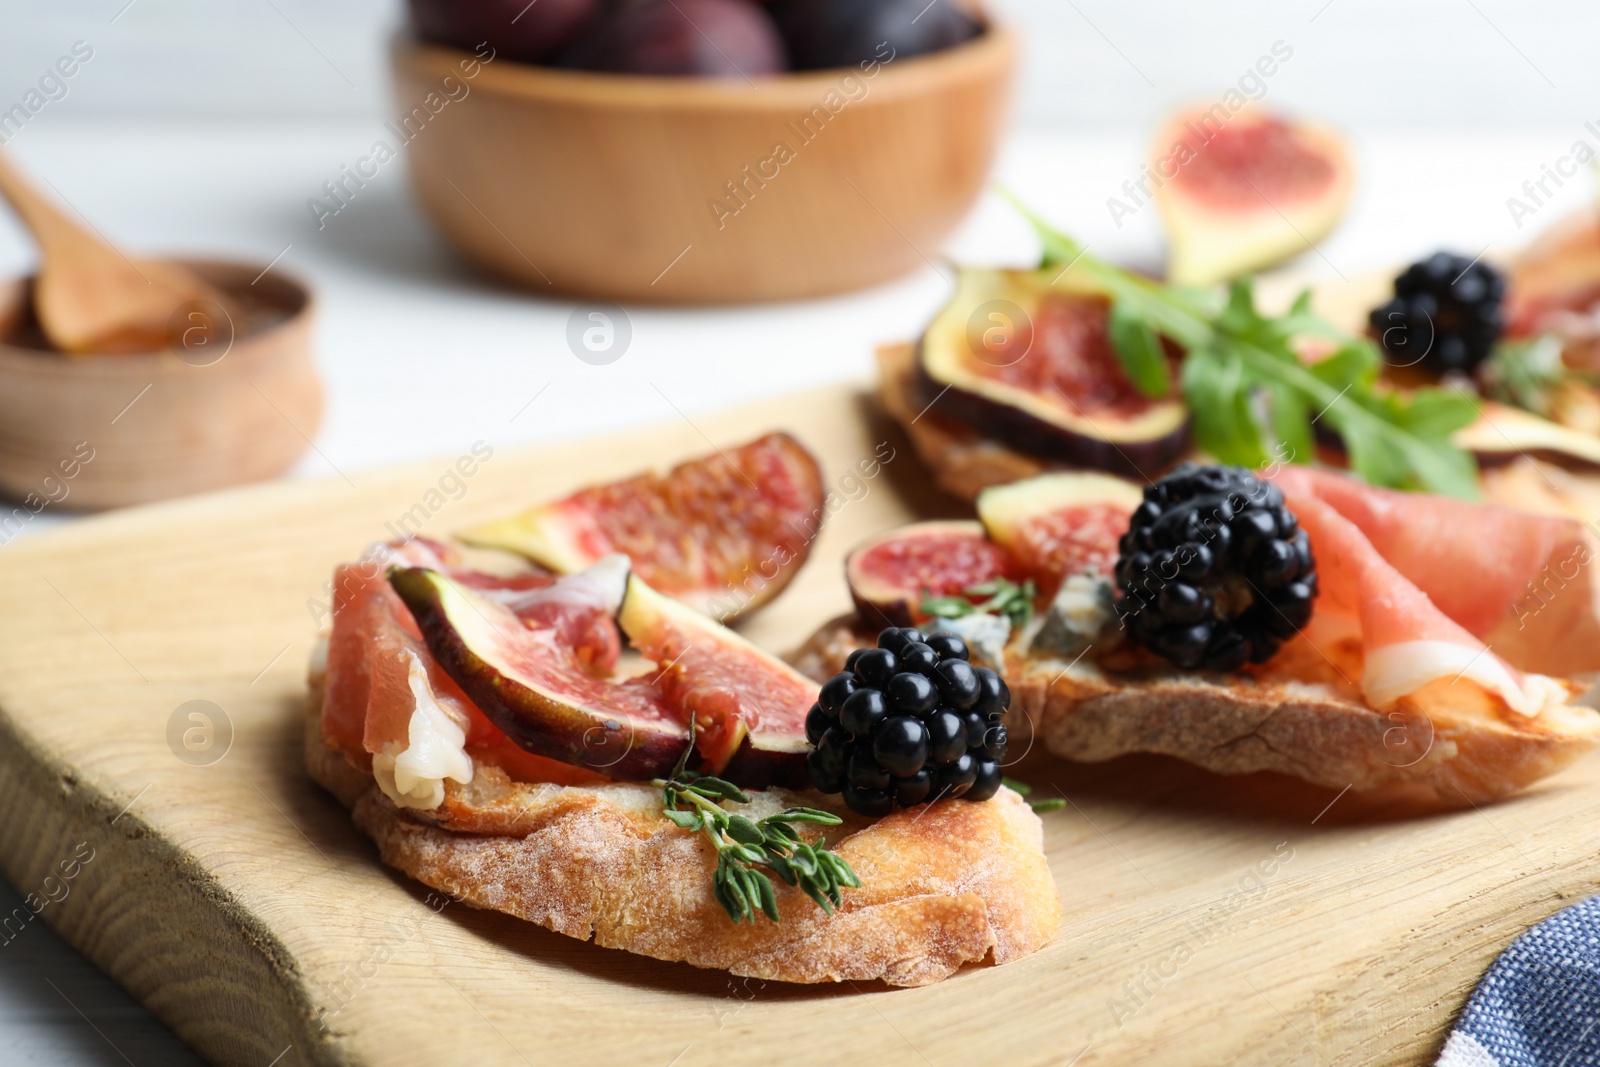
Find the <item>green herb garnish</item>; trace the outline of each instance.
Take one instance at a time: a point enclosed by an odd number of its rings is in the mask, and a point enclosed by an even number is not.
[[[714,877],[714,895],[733,921],[754,923],[757,910],[774,922],[780,921],[774,886],[762,868],[803,891],[829,915],[841,904],[841,887],[859,887],[861,883],[845,859],[823,847],[806,844],[795,828],[801,824],[839,826],[842,818],[832,813],[808,807],[791,808],[756,821],[724,809],[722,803],[748,804],[751,798],[730,782],[686,769],[694,744],[694,729],[691,725],[690,741],[669,779],[652,782],[662,790],[664,816],[684,829],[704,832],[717,850],[718,862]]]
[[[1186,350],[1179,381],[1192,418],[1195,444],[1223,462],[1259,469],[1274,462],[1308,462],[1314,454],[1314,427],[1325,424],[1341,438],[1353,472],[1374,485],[1427,490],[1469,499],[1478,497],[1477,467],[1470,454],[1451,443],[1451,434],[1476,420],[1479,408],[1472,398],[1450,389],[1425,388],[1406,394],[1377,386],[1381,358],[1371,341],[1343,333],[1311,310],[1309,292],[1302,292],[1287,314],[1271,318],[1256,310],[1250,280],[1233,281],[1224,302],[1214,291],[1165,284],[1133,273],[1093,256],[1076,240],[1056,230],[1007,194],[1036,230],[1044,246],[1042,270],[1057,279],[1071,269],[1112,300],[1108,334],[1128,377],[1145,396],[1160,397],[1170,393],[1164,357],[1152,338],[1168,337]],[[1295,339],[1315,336],[1333,343],[1332,354],[1309,364],[1293,349]]]
[[[1025,626],[1031,618],[1037,590],[1033,579],[1028,579],[1019,585],[1004,578],[997,578],[967,587],[957,596],[932,597],[930,590],[924,590],[920,610],[925,616],[945,618],[958,618],[980,613],[1004,615],[1015,629]],[[983,598],[976,603],[975,598]]]
[[[1037,813],[1059,810],[1066,806],[1066,800],[1059,797],[1052,797],[1029,802],[1031,809]],[[1024,782],[1007,777],[1002,780],[1004,785],[1020,795],[1026,797],[1033,791],[1031,786]]]
[[[1563,361],[1563,343],[1559,337],[1543,334],[1535,336],[1501,341],[1494,349],[1481,370],[1486,393],[1493,398],[1549,418],[1555,395],[1571,376]]]

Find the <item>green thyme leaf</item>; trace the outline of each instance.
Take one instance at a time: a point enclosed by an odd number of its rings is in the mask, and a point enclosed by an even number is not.
[[[770,816],[762,820],[762,825],[782,826],[788,823],[809,823],[832,826],[841,824],[842,819],[834,813],[808,807],[789,808],[775,816]]]
[[[735,814],[728,816],[726,830],[727,835],[734,840],[746,845],[760,845],[765,839],[765,832],[753,822],[743,816]]]
[[[1059,797],[1051,797],[1029,802],[1033,812],[1039,813],[1063,809],[1066,805],[1066,799]],[[1026,783],[1012,778],[1007,777],[1002,779],[1004,785],[1020,795],[1025,797],[1033,792],[1032,787]]]
[[[842,903],[842,887],[860,887],[859,879],[844,859],[820,846],[804,842],[795,824],[839,825],[843,820],[833,813],[809,807],[790,808],[757,821],[723,808],[724,803],[747,804],[751,798],[730,782],[686,769],[695,742],[696,726],[691,721],[689,743],[670,778],[652,783],[662,790],[663,815],[682,829],[704,832],[717,852],[717,866],[713,875],[713,896],[735,923],[754,922],[757,911],[773,922],[781,921],[774,887],[765,870],[803,891],[828,914]]]
[[[700,815],[696,812],[674,810],[668,807],[663,813],[666,817],[677,825],[685,829],[696,830],[700,829]]]
[[[959,618],[978,613],[1005,615],[1015,629],[1025,626],[1031,617],[1037,590],[1032,578],[1019,585],[1004,578],[997,578],[992,580],[966,587],[959,596],[933,597],[924,589],[920,610],[930,617]]]
[[[1503,341],[1496,346],[1482,368],[1482,376],[1488,396],[1545,417],[1550,415],[1554,395],[1571,375],[1563,361],[1563,344],[1559,338],[1551,335],[1539,335],[1529,338]]]
[[[757,897],[759,901],[761,909],[770,921],[775,923],[781,921],[776,900],[775,890],[769,878],[760,872],[752,870],[748,872],[749,878],[758,891]]]
[[[945,618],[958,618],[975,613],[976,607],[972,601],[962,596],[931,597],[925,594],[920,609],[926,615]]]

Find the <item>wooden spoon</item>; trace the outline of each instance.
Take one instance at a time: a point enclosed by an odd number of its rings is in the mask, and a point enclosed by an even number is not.
[[[71,354],[153,352],[169,347],[169,322],[180,307],[194,301],[211,301],[226,308],[222,295],[187,270],[171,262],[134,261],[71,219],[25,180],[0,155],[0,191],[32,233],[43,255],[34,290],[35,312],[45,335],[56,348]]]

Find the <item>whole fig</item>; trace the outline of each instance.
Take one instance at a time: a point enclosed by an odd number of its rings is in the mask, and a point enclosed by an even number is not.
[[[787,44],[793,68],[800,70],[848,67],[871,61],[885,62],[947,49],[977,36],[983,27],[957,0],[842,0],[778,0],[769,8]]]
[[[421,39],[466,50],[474,50],[484,43],[494,49],[496,57],[525,62],[543,62],[555,56],[603,9],[602,0],[490,0],[409,0],[412,21]]]
[[[561,65],[584,70],[650,75],[734,77],[777,73],[787,68],[787,57],[782,40],[767,13],[747,0],[635,0],[612,9],[581,34],[562,56]]]

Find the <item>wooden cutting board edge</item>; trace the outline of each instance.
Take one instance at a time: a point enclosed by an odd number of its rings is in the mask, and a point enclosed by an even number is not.
[[[348,1064],[336,1041],[315,1041],[317,1012],[293,956],[267,923],[239,904],[213,873],[131,811],[138,797],[115,798],[47,752],[6,715],[0,713],[0,806],[8,815],[0,824],[0,864],[6,878],[47,925],[142,1002],[189,1045],[212,1062],[268,1064],[286,1050],[267,1035],[296,1034],[313,1064]],[[60,907],[79,893],[92,902],[91,907]],[[206,986],[203,996],[188,996],[190,984]]]
[[[0,947],[39,919],[142,1002],[190,1046],[215,1063],[275,1063],[292,1048],[312,1064],[359,1064],[335,1028],[325,1028],[293,953],[264,920],[241,903],[202,862],[161,835],[132,809],[140,797],[114,797],[31,736],[0,706],[0,812],[0,867],[31,915],[0,916]],[[275,481],[93,515],[8,548],[20,557],[48,538],[49,544],[95,543],[106,527],[145,529],[204,514],[226,504],[269,506],[278,497],[295,498],[308,507],[336,506],[343,493],[342,475],[305,481]],[[848,397],[876,428],[886,428],[885,418],[871,410],[871,381],[837,383],[742,405],[708,417],[719,424],[771,425],[779,404],[812,405]],[[513,454],[536,455],[589,444],[650,455],[658,463],[677,458],[651,446],[675,420],[640,428],[513,448]],[[414,460],[358,473],[365,490],[381,484],[411,484],[440,470],[439,458]],[[57,906],[76,893],[93,901],[91,908]],[[676,452],[698,453],[701,430],[695,425],[694,445],[679,440]],[[207,986],[204,998],[185,995],[190,982]],[[277,1044],[286,1033],[296,1036],[290,1046]]]

